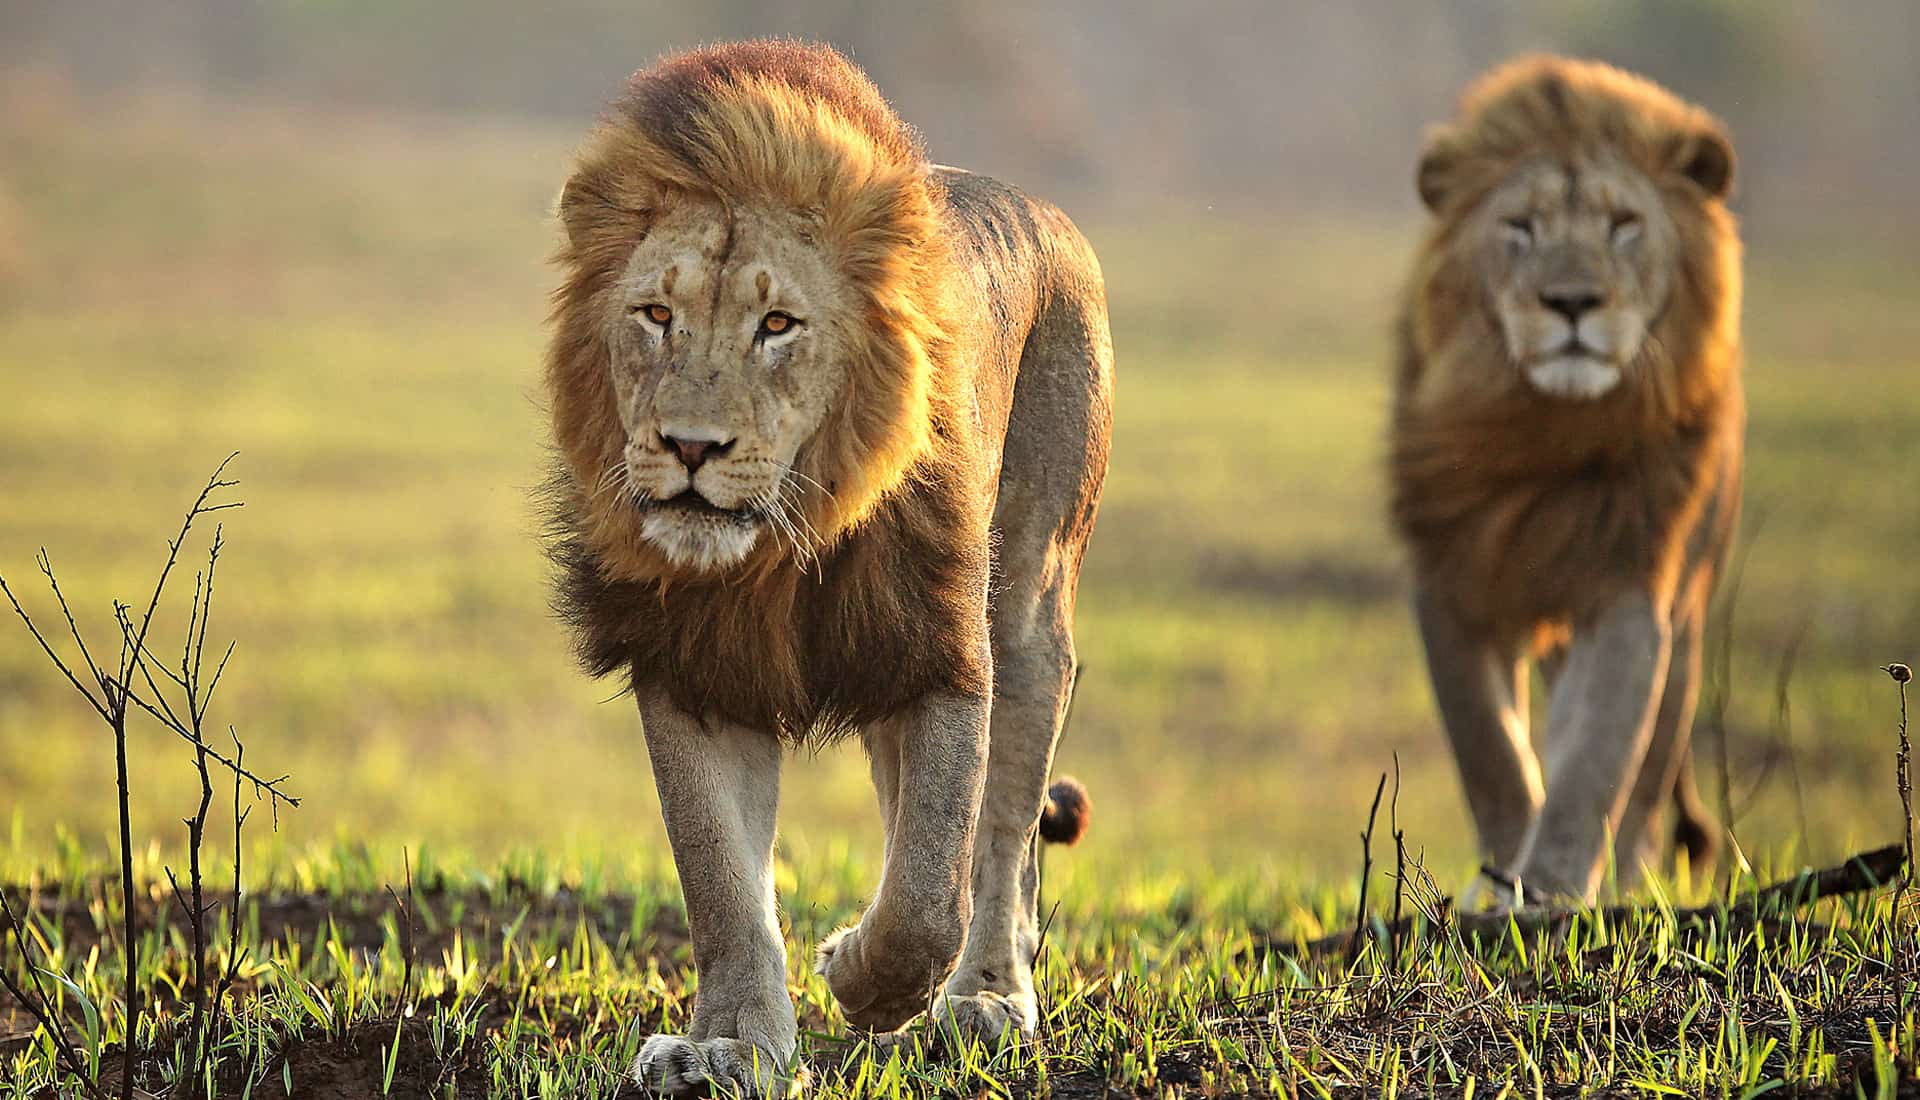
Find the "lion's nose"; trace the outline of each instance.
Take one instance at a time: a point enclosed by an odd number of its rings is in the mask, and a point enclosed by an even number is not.
[[[690,473],[698,470],[709,458],[725,455],[735,443],[732,439],[721,440],[690,438],[684,438],[662,434],[661,439],[668,450],[676,455]]]
[[[1577,322],[1582,315],[1605,304],[1606,295],[1597,288],[1582,286],[1578,287],[1550,287],[1540,292],[1540,301],[1546,307],[1565,316],[1569,322]]]

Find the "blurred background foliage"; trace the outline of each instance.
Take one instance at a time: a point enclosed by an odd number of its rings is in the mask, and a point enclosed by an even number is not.
[[[1089,780],[1101,809],[1083,860],[1180,867],[1232,861],[1309,874],[1347,867],[1376,777],[1398,757],[1408,778],[1400,821],[1438,867],[1468,866],[1467,820],[1431,709],[1381,500],[1388,320],[1421,216],[1410,181],[1421,136],[1479,69],[1528,48],[1583,53],[1644,70],[1725,117],[1742,154],[1738,206],[1749,237],[1750,546],[1716,685],[1743,842],[1822,858],[1892,834],[1892,693],[1876,664],[1913,656],[1920,630],[1919,519],[1908,480],[1920,466],[1915,176],[1920,167],[1920,10],[1906,0],[1356,3],[954,3],[255,0],[0,0],[0,571],[46,615],[32,556],[44,544],[95,632],[109,629],[109,598],[143,591],[186,499],[230,449],[248,507],[231,515],[215,631],[240,641],[219,714],[310,798],[281,836],[492,855],[512,848],[653,853],[662,841],[632,706],[574,671],[546,603],[530,490],[546,460],[537,382],[555,196],[575,144],[627,73],[668,49],[756,33],[827,39],[868,68],[940,160],[1003,176],[1060,202],[1082,223],[1106,264],[1121,375],[1115,461],[1080,604],[1084,681],[1061,764]],[[0,623],[0,814],[17,818],[19,846],[103,845],[111,816],[109,748],[18,628]],[[794,761],[788,785],[787,846],[878,846],[863,760],[849,747]],[[141,832],[174,840],[194,779],[183,755],[146,730],[135,745]],[[1717,787],[1717,743],[1703,733],[1704,782]]]

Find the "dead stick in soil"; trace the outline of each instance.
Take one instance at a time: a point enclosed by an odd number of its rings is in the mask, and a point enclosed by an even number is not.
[[[1904,1019],[1908,984],[1905,978],[1907,961],[1903,960],[1902,939],[1898,932],[1900,909],[1910,907],[1914,860],[1914,821],[1912,808],[1910,770],[1911,747],[1908,735],[1906,685],[1913,677],[1911,667],[1900,663],[1881,666],[1898,685],[1900,701],[1900,714],[1896,760],[1896,783],[1901,804],[1904,833],[1905,868],[1895,909],[1891,954],[1895,986],[1898,1017]]]
[[[1400,762],[1396,750],[1393,754],[1393,792],[1389,807],[1390,817],[1390,828],[1395,846],[1395,891],[1392,920],[1392,931],[1390,947],[1390,965],[1397,970],[1399,966],[1401,938],[1399,930],[1403,923],[1406,866],[1405,833],[1397,825],[1397,805],[1401,782]]]
[[[398,928],[403,964],[402,1001],[402,1014],[410,1015],[413,1008],[413,975],[415,956],[413,921],[414,909],[414,892],[408,851],[403,846],[403,864],[406,876],[405,883],[406,896],[403,901],[390,883],[386,888],[399,913]]]
[[[1370,809],[1366,828],[1360,837],[1363,854],[1363,861],[1360,879],[1358,905],[1355,924],[1347,944],[1347,967],[1352,967],[1358,960],[1365,937],[1368,913],[1368,889],[1372,864],[1371,853],[1371,841],[1380,804],[1387,780],[1387,774],[1383,772],[1377,785]]]
[[[1672,910],[1675,924],[1706,923],[1725,919],[1731,928],[1748,926],[1773,912],[1809,905],[1818,900],[1876,889],[1893,881],[1906,865],[1904,846],[1895,844],[1857,854],[1839,865],[1800,874],[1734,900],[1731,904],[1716,903],[1694,908]],[[1510,923],[1523,934],[1558,930],[1578,917],[1599,917],[1612,924],[1659,909],[1650,905],[1618,905],[1599,908],[1527,908],[1501,913],[1453,913],[1453,928],[1462,939],[1495,938],[1508,934]],[[1286,951],[1298,957],[1325,958],[1345,950],[1350,959],[1357,948],[1347,935],[1334,935],[1307,942],[1302,949]],[[1389,927],[1387,933],[1405,935],[1415,923],[1410,918],[1403,927]]]
[[[240,772],[236,770],[233,776],[233,881],[229,914],[228,945],[226,964],[213,996],[208,1019],[208,1034],[217,1037],[223,1002],[238,976],[240,965],[240,951],[242,880],[242,836],[245,823],[251,812],[250,806],[243,811],[241,803],[243,784]],[[245,747],[233,727],[229,725],[229,735],[234,744],[234,759],[239,762],[244,762]]]

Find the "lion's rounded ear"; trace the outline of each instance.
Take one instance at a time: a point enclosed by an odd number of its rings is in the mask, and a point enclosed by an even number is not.
[[[644,233],[650,221],[650,203],[635,195],[621,195],[602,172],[583,167],[567,181],[558,200],[557,211],[571,243],[576,248],[585,246],[594,235],[610,232]]]
[[[569,178],[563,188],[557,206],[557,211],[571,243],[577,247],[581,246],[596,226],[603,224],[613,207],[612,201],[595,185],[588,172],[582,170]]]
[[[1732,190],[1735,168],[1735,156],[1730,140],[1717,126],[1710,125],[1676,139],[1673,162],[1679,173],[1699,186],[1712,198],[1725,198]]]
[[[1458,158],[1458,143],[1450,128],[1439,128],[1430,133],[1419,161],[1416,178],[1418,192],[1423,202],[1430,211],[1438,213],[1453,185],[1453,170]]]

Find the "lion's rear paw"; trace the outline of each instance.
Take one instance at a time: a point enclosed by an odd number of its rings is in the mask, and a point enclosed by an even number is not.
[[[1031,994],[1009,996],[998,992],[985,991],[970,995],[943,992],[927,1011],[929,1026],[947,1042],[956,1047],[964,1047],[976,1041],[991,1052],[1017,1040],[1031,1040],[1037,1027],[1037,1006]]]
[[[649,1037],[629,1071],[636,1082],[653,1095],[675,1097],[698,1096],[729,1096],[763,1098],[782,1097],[794,1092],[801,1080],[786,1063],[740,1039],[724,1038],[696,1041],[681,1036],[661,1034]]]
[[[816,957],[815,971],[825,977],[849,1022],[878,1031],[893,1031],[925,1009],[933,986],[944,973],[945,961],[935,961],[923,952],[904,951],[897,954],[872,950],[859,925],[836,931],[820,944]]]

